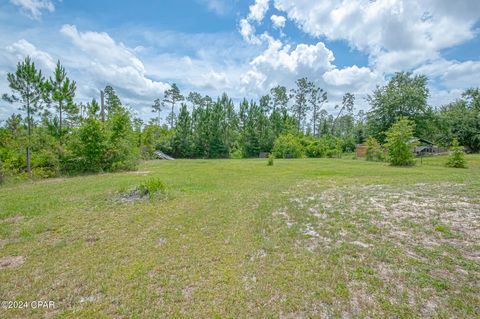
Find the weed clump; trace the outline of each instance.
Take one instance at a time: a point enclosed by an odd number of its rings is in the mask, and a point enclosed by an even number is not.
[[[147,195],[150,199],[151,198],[157,194],[165,194],[166,192],[166,186],[163,181],[162,181],[158,178],[150,178],[141,183],[137,188],[141,197],[146,197]]]
[[[123,202],[132,202],[146,198],[152,199],[157,196],[164,197],[167,193],[167,189],[165,183],[158,178],[149,178],[131,190],[123,186],[117,191],[120,193],[119,200]]]
[[[273,166],[274,164],[274,158],[275,158],[273,154],[269,154],[267,164],[267,166]]]

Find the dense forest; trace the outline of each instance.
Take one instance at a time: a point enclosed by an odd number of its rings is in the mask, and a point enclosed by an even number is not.
[[[365,142],[382,144],[386,143],[386,132],[400,118],[409,118],[416,136],[447,147],[455,139],[470,152],[480,152],[480,89],[467,89],[459,99],[436,109],[428,105],[429,91],[426,77],[405,72],[396,73],[385,86],[376,88],[367,98],[370,108],[369,112],[355,111],[355,95],[345,92],[341,104],[336,106],[333,114],[327,112],[324,107],[328,101],[328,93],[307,78],[298,79],[294,88],[275,86],[257,101],[244,100],[236,106],[226,93],[215,99],[195,92],[183,94],[175,83],[152,103],[153,118],[147,123],[134,116],[132,109],[124,105],[112,86],[106,86],[103,90],[105,98],[104,107],[95,99],[86,104],[75,102],[76,83],[68,77],[60,62],[51,76],[45,77],[28,56],[24,61],[19,62],[14,73],[8,73],[7,78],[11,92],[3,94],[3,100],[18,105],[20,112],[12,115],[2,123],[0,130],[0,175],[46,177],[76,173],[127,170],[135,168],[138,160],[155,158],[154,151],[159,150],[178,158],[235,158],[258,157],[260,152],[271,152],[277,157],[338,157],[342,154],[354,151],[356,144]]]

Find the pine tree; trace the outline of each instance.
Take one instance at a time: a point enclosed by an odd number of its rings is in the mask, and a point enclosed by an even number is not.
[[[26,149],[26,156],[27,172],[31,177],[31,139],[34,115],[42,108],[42,98],[45,94],[45,84],[41,71],[36,69],[34,62],[31,61],[30,57],[26,57],[24,61],[18,63],[15,73],[8,73],[7,78],[9,86],[12,91],[11,95],[4,94],[2,98],[11,103],[16,102],[21,103],[20,110],[24,111],[28,114],[25,119],[27,121],[28,137],[28,141]]]
[[[340,109],[332,125],[331,132],[332,136],[334,133],[336,124],[343,111],[345,111],[345,110],[350,113],[353,111],[354,105],[355,97],[353,94],[349,93],[345,93],[345,94],[342,99],[342,106],[340,107],[336,104],[335,109],[341,108]]]
[[[192,150],[192,139],[191,122],[191,118],[187,108],[186,104],[182,103],[180,109],[178,120],[176,123],[175,132],[175,136],[173,142],[173,147],[174,153],[176,157],[187,158],[192,155],[191,148]]]
[[[312,122],[313,136],[317,136],[318,134],[318,126],[319,114],[321,109],[323,105],[327,100],[327,92],[322,89],[318,87],[317,87],[312,83],[310,94],[309,103],[310,101],[312,112]]]
[[[75,95],[76,87],[75,81],[72,81],[67,77],[65,69],[58,60],[54,74],[54,78],[50,77],[48,81],[46,82],[46,86],[48,93],[47,99],[53,101],[55,109],[58,113],[59,117],[59,124],[58,135],[60,139],[60,142],[62,142],[63,129],[63,115],[65,111],[68,115],[72,115],[79,112],[76,107],[73,103],[73,99]]]
[[[152,106],[152,111],[157,113],[157,125],[160,126],[161,114],[161,113],[165,107],[165,106],[164,102],[157,98],[157,99],[154,100],[154,104]]]
[[[301,78],[296,81],[297,88],[291,90],[291,96],[294,100],[291,110],[293,115],[296,119],[298,128],[298,131],[303,131],[304,125],[304,121],[308,112],[310,108],[308,102],[307,104],[308,95],[311,89],[311,82],[309,82],[307,78]]]
[[[109,85],[107,85],[104,90],[105,98],[105,108],[108,113],[110,117],[110,113],[114,113],[118,108],[122,107],[122,104],[120,99],[117,95],[113,87]]]
[[[175,117],[174,108],[177,102],[180,102],[184,100],[184,98],[181,94],[179,89],[175,83],[173,83],[170,89],[166,90],[164,93],[164,97],[163,102],[171,104],[171,112],[169,117],[170,121],[170,127],[173,128],[174,126],[174,121]]]

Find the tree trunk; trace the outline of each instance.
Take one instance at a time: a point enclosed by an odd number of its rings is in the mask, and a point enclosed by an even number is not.
[[[28,137],[28,141],[26,157],[27,171],[28,174],[30,178],[32,177],[30,161],[30,154],[31,134],[31,127],[30,104],[28,100],[27,103],[27,117]]]
[[[171,126],[171,129],[173,129],[174,112],[174,103],[172,102],[171,117],[171,124],[170,122]]]
[[[62,128],[62,103],[63,102],[59,101],[59,134],[60,144],[62,144],[62,137],[63,133]]]

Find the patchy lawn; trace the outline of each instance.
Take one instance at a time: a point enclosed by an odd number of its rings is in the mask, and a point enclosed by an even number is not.
[[[187,160],[146,162],[135,172],[66,178],[7,185],[0,189],[0,300],[32,301],[36,300],[55,301],[55,307],[48,309],[0,309],[0,318],[147,318],[170,317],[275,317],[291,318],[314,317],[389,317],[476,318],[480,315],[480,156],[469,156],[469,169],[444,168],[445,157],[426,158],[414,168],[394,168],[382,163],[371,163],[360,160],[333,159],[277,160],[272,168],[263,160]],[[167,196],[120,202],[118,194],[133,189],[150,177],[159,177],[167,186]]]

